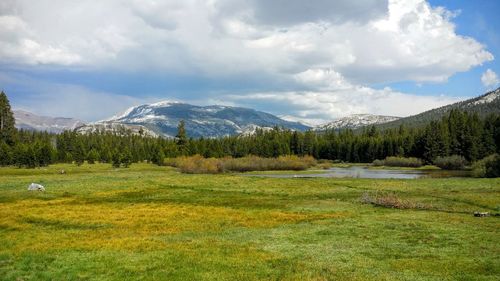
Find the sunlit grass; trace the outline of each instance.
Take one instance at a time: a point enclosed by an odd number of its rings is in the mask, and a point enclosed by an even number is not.
[[[500,217],[474,218],[473,211],[500,212],[500,179],[440,179],[392,180],[299,178],[285,179],[246,177],[235,174],[213,175],[184,175],[171,168],[138,163],[127,169],[113,169],[110,165],[57,165],[35,170],[0,168],[0,279],[9,280],[301,280],[496,280],[500,274]],[[408,209],[393,209],[364,204],[361,199],[364,194],[389,194],[410,203]],[[27,192],[27,185],[32,182],[43,183],[47,192]],[[426,208],[412,208],[413,204]]]

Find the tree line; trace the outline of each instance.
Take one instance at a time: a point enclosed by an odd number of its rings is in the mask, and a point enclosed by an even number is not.
[[[430,164],[438,157],[457,155],[465,157],[468,161],[473,162],[492,154],[498,153],[500,149],[500,115],[494,114],[483,117],[458,110],[453,110],[439,121],[431,121],[425,126],[408,128],[403,125],[396,129],[379,130],[374,126],[355,131],[347,129],[338,131],[332,130],[320,132],[311,131],[299,132],[276,127],[270,130],[259,129],[254,134],[248,135],[230,136],[219,138],[189,138],[186,134],[184,123],[180,122],[177,135],[174,139],[156,138],[135,135],[130,132],[99,132],[84,134],[68,131],[58,134],[17,130],[13,127],[15,121],[6,95],[2,92],[0,96],[0,165],[15,165],[21,167],[33,167],[44,166],[54,163],[75,163],[79,165],[85,162],[91,163],[100,162],[112,164],[116,167],[123,166],[127,167],[132,163],[146,161],[162,165],[165,159],[180,156],[201,155],[205,157],[241,157],[251,155],[266,157],[276,157],[284,155],[312,156],[318,159],[328,159],[349,162],[369,162],[391,156],[410,157],[417,157]]]

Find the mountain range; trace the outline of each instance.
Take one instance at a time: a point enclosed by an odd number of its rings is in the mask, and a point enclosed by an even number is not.
[[[59,117],[54,117],[42,116],[36,115],[30,112],[22,110],[13,110],[16,126],[19,129],[38,131],[46,131],[52,133],[59,133],[65,130],[73,130],[86,124],[79,120],[71,118]]]
[[[354,114],[344,117],[340,118],[328,123],[320,125],[315,127],[314,130],[318,131],[333,130],[345,129],[347,128],[351,129],[355,129],[370,125],[382,124],[400,119],[400,117],[390,116],[377,115],[367,114]]]
[[[106,120],[101,121],[78,128],[77,130],[85,132],[90,127],[118,124],[138,126],[142,126],[148,130],[160,136],[167,137],[172,137],[176,135],[179,122],[184,119],[187,136],[193,137],[216,137],[252,133],[258,128],[271,128],[277,126],[302,131],[312,128],[298,122],[287,121],[271,114],[247,108],[215,105],[209,106],[197,106],[178,102],[164,101],[159,103],[141,105],[130,108],[123,113]]]
[[[166,101],[132,107],[120,114],[105,120],[87,124],[79,120],[70,118],[39,116],[29,112],[15,109],[16,127],[22,129],[44,131],[58,133],[67,130],[75,130],[80,133],[87,133],[99,131],[127,132],[154,137],[173,137],[177,132],[177,127],[180,121],[184,119],[186,132],[189,137],[217,137],[242,134],[253,134],[257,128],[270,129],[276,126],[301,131],[312,129],[316,131],[335,130],[347,128],[356,129],[371,125],[375,125],[381,129],[400,127],[401,123],[410,126],[421,126],[432,120],[439,119],[452,109],[457,109],[477,113],[482,116],[492,113],[500,113],[500,88],[480,96],[427,111],[419,114],[403,118],[391,116],[360,114],[351,115],[314,127],[308,126],[298,122],[288,121],[271,114],[247,108],[216,105],[206,106],[199,106],[178,102]]]

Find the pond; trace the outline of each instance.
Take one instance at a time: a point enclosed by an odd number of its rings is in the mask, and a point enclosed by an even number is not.
[[[255,176],[279,178],[360,178],[383,179],[406,179],[429,178],[440,178],[463,177],[469,176],[468,171],[454,171],[432,170],[404,169],[395,169],[371,168],[364,166],[349,166],[351,167],[341,168],[337,167],[324,170],[319,170],[315,173],[282,174],[278,173],[274,174],[270,173],[262,174],[253,174],[249,176]]]

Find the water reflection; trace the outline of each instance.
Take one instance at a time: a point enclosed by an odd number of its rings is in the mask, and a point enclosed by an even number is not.
[[[376,169],[360,166],[353,166],[345,168],[339,168],[337,167],[322,171],[318,171],[318,173],[298,174],[254,174],[250,176],[257,176],[279,178],[355,178],[387,179],[406,179],[429,178],[440,178],[463,177],[469,176],[469,173],[465,171],[454,171],[432,170],[425,170],[407,169],[403,170],[383,169]]]

